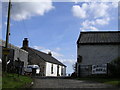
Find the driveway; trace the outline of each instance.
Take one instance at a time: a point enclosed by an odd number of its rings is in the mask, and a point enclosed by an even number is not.
[[[115,88],[111,85],[109,85],[101,83],[94,82],[90,81],[78,80],[71,79],[57,78],[40,78],[38,77],[34,79],[34,86],[33,84],[32,88]]]

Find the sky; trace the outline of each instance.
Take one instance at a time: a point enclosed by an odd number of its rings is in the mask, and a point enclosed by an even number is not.
[[[80,32],[91,31],[118,31],[118,3],[114,2],[86,2],[86,0],[83,2],[77,2],[77,0],[74,1],[76,2],[53,2],[50,0],[45,0],[48,2],[36,2],[38,3],[32,2],[12,2],[11,15],[10,39],[9,41],[10,43],[19,47],[22,47],[22,42],[24,38],[28,38],[29,42],[29,46],[36,49],[44,52],[47,53],[51,51],[53,56],[67,66],[67,74],[72,73],[73,71],[73,65],[77,60],[77,45],[76,43],[78,38],[80,34]],[[6,30],[7,13],[7,9],[8,3],[2,2],[2,9],[0,6],[0,12],[2,16],[2,25],[0,22],[0,28],[2,28],[2,39],[5,40]]]

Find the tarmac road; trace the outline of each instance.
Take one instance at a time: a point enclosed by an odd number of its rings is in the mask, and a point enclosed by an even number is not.
[[[101,83],[89,81],[86,81],[82,80],[84,81],[80,80],[69,79],[59,78],[40,78],[38,77],[34,79],[34,83],[32,87],[33,88],[110,88],[108,89],[112,88],[116,88],[111,85]]]

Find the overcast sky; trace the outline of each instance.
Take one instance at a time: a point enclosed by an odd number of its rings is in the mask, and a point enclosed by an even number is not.
[[[73,71],[72,65],[76,62],[77,56],[77,51],[76,42],[81,31],[109,31],[118,30],[118,3],[108,2],[78,2],[75,0],[76,2],[53,2],[50,0],[46,0],[49,2],[40,2],[34,3],[36,2],[29,3],[31,2],[22,2],[16,3],[18,2],[12,2],[11,17],[10,43],[20,47],[22,46],[22,42],[24,38],[28,38],[29,40],[29,46],[39,50],[47,53],[50,51],[52,52],[53,56],[62,62],[66,65],[67,65],[67,73],[72,73]],[[6,25],[6,21],[7,9],[8,3],[2,3],[2,39],[5,40]],[[1,13],[1,8],[0,11]]]

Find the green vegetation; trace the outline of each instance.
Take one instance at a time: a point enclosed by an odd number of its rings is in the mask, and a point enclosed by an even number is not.
[[[115,80],[106,82],[104,83],[109,84],[115,85],[120,87],[120,80],[118,81],[119,80]]]
[[[0,76],[0,90],[2,87],[2,76]]]
[[[120,87],[120,78],[78,78],[78,80],[85,80],[98,82],[102,83],[109,84]]]
[[[0,90],[1,90],[2,86],[2,75],[1,66],[0,68]]]
[[[117,58],[111,61],[108,65],[108,69],[110,72],[110,76],[113,77],[120,77],[120,57]]]
[[[2,88],[20,88],[27,84],[32,82],[32,79],[30,77],[19,75],[19,78],[17,74],[13,74],[3,73],[2,82]]]

